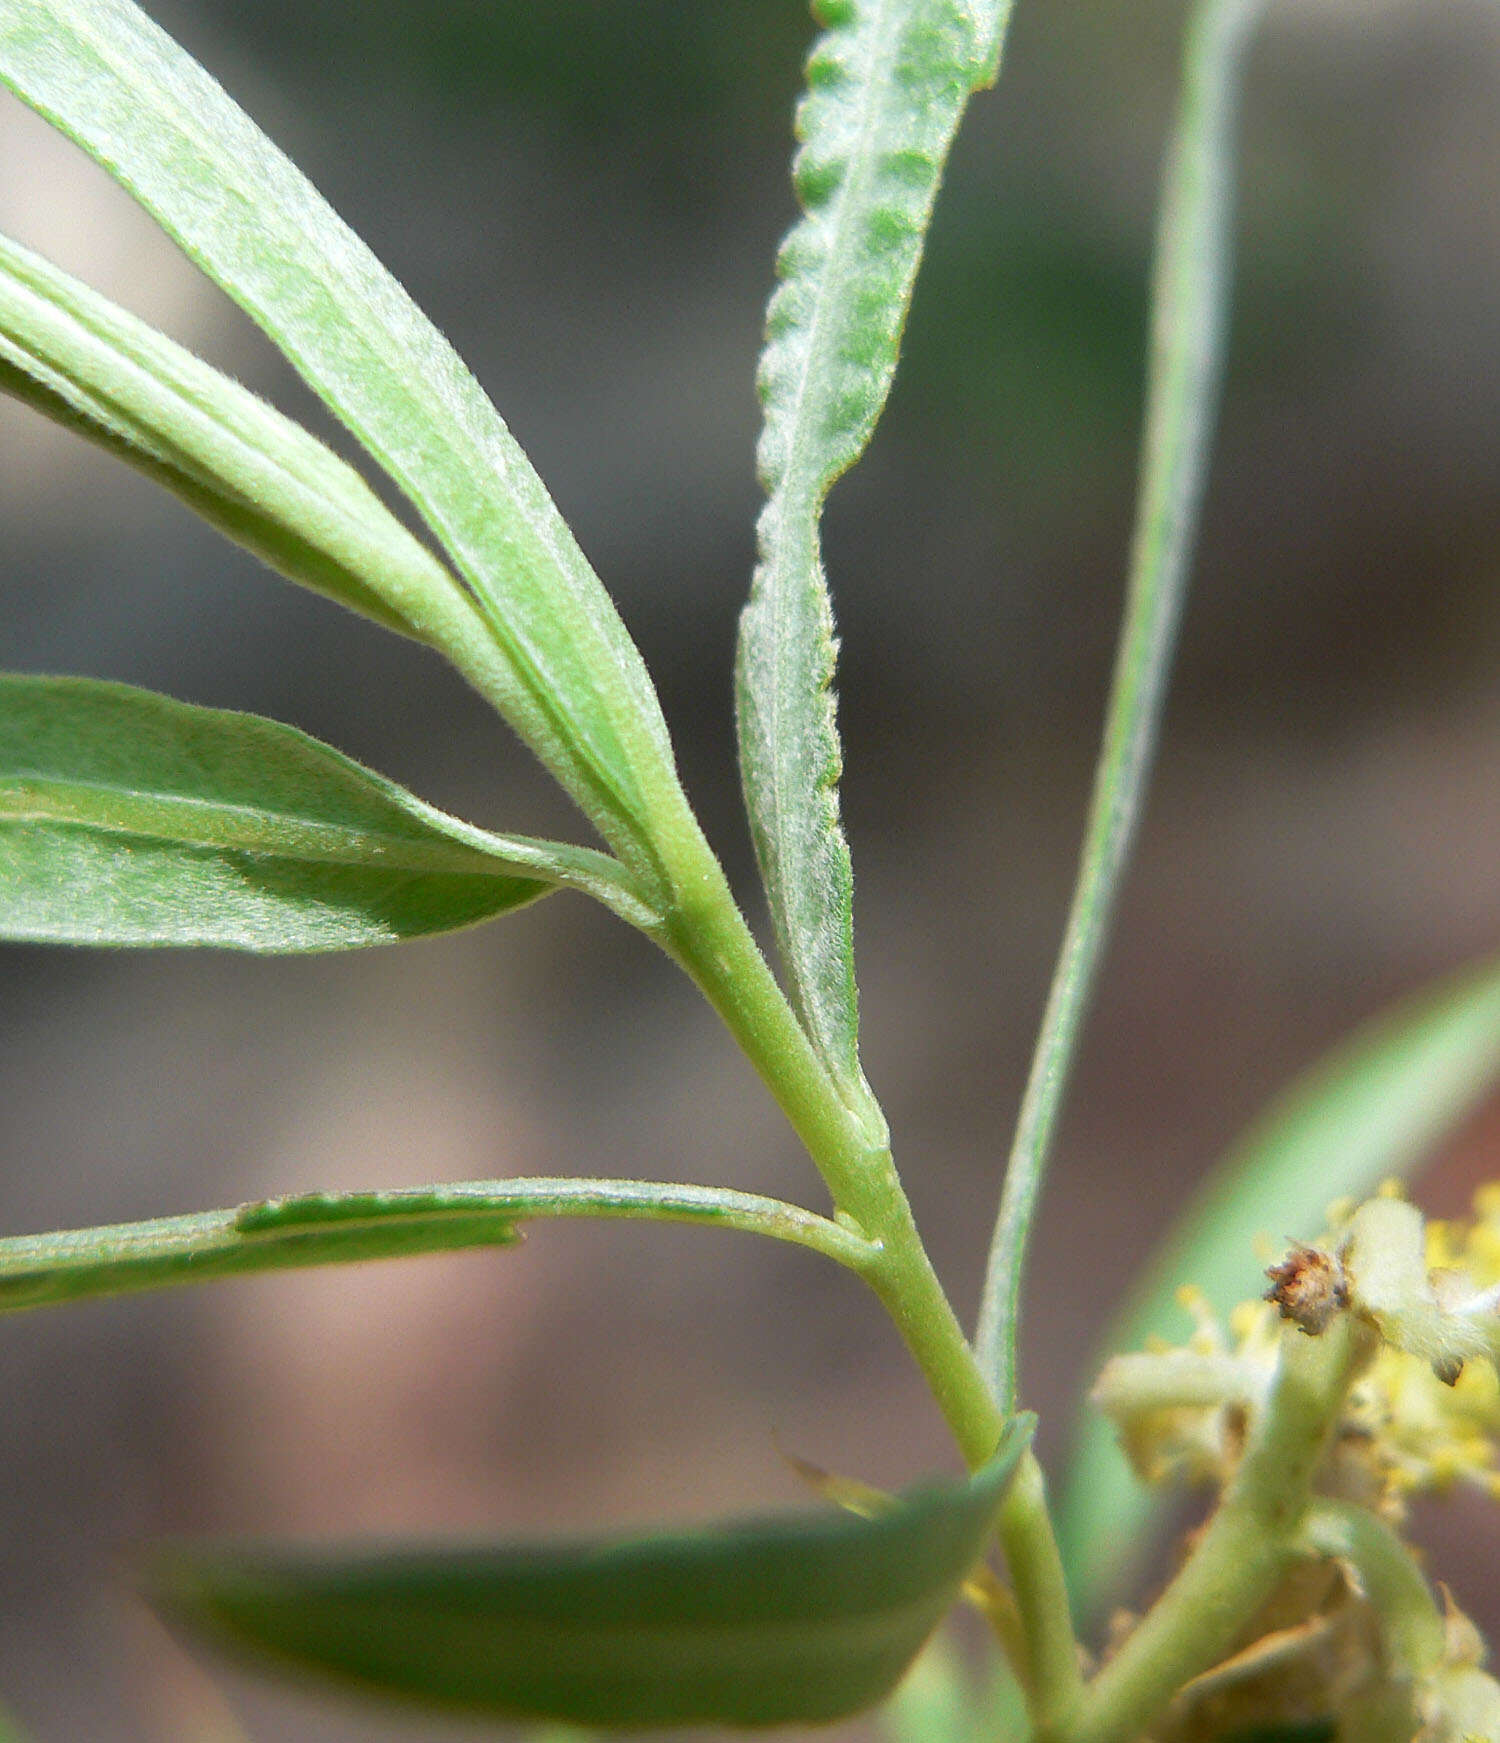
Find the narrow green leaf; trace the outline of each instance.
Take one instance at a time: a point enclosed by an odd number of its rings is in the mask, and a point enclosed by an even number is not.
[[[1142,1282],[1116,1321],[1099,1356],[1138,1347],[1157,1334],[1180,1341],[1187,1328],[1175,1294],[1184,1283],[1201,1288],[1220,1313],[1263,1288],[1256,1255],[1258,1240],[1278,1247],[1289,1238],[1314,1239],[1323,1226],[1328,1205],[1339,1196],[1365,1196],[1386,1178],[1410,1175],[1500,1080],[1500,966],[1492,965],[1400,1005],[1363,1029],[1290,1086],[1213,1171],[1149,1262]],[[1097,1608],[1128,1581],[1148,1540],[1154,1499],[1136,1483],[1104,1422],[1090,1412],[1083,1420],[1059,1522],[1076,1600],[1082,1608]]]
[[[268,1271],[511,1244],[520,1238],[518,1224],[532,1220],[582,1218],[666,1221],[758,1234],[806,1247],[862,1273],[879,1251],[838,1223],[783,1201],[723,1188],[635,1180],[508,1178],[379,1191],[301,1194],[253,1202],[239,1207],[124,1224],[0,1238],[0,1313]]]
[[[975,1346],[1005,1408],[1017,1398],[1017,1340],[1026,1253],[1056,1128],[1148,787],[1191,564],[1216,412],[1229,305],[1234,139],[1243,57],[1261,0],[1199,0],[1189,22],[1180,101],[1167,157],[1152,285],[1153,311],[1143,449],[1125,611],[1074,895],[1012,1143],[985,1279]]]
[[[757,461],[767,501],[759,523],[759,560],[740,632],[736,690],[742,775],[755,844],[795,1005],[811,1038],[846,1095],[862,1097],[853,960],[850,857],[839,819],[840,752],[832,687],[836,650],[818,527],[828,490],[866,447],[887,397],[936,190],[957,124],[993,45],[998,55],[999,7],[942,0],[838,0],[820,8],[828,26],[808,61],[808,91],[798,111],[799,150],[793,177],[805,214],[782,245],[758,381],[765,414]]]
[[[487,1714],[612,1726],[759,1725],[830,1720],[864,1709],[888,1694],[948,1608],[990,1537],[1008,1480],[1035,1426],[1029,1418],[1011,1422],[993,1459],[970,1479],[919,1489],[875,1520],[835,1512],[627,1539],[491,1547],[330,1551],[209,1546],[161,1552],[145,1573],[146,1592],[163,1613],[236,1647],[344,1678],[373,1692]]]
[[[260,717],[191,706],[143,690],[85,679],[0,675],[0,936],[18,940],[116,945],[195,944],[268,952],[318,951],[381,943],[467,926],[523,905],[564,884],[583,889],[640,922],[640,907],[619,867],[602,853],[524,838],[493,836],[461,823],[293,728]]]
[[[664,816],[678,821],[685,810],[655,692],[616,612],[533,470],[471,373],[371,253],[208,74],[128,0],[0,0],[0,80],[98,160],[269,335],[308,382],[412,500],[473,589],[503,656],[490,698],[617,849],[646,868],[656,865],[655,837]]]
[[[226,376],[19,244],[0,235],[0,387],[135,466],[171,490],[204,518],[289,578],[317,590],[401,633],[438,641],[456,613],[475,619],[471,640],[483,634],[461,583],[384,508],[360,476],[311,435]]]

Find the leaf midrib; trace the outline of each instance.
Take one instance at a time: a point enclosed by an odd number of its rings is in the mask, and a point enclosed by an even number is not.
[[[463,844],[422,841],[376,829],[309,819],[239,803],[172,794],[125,794],[107,784],[29,775],[0,784],[0,825],[41,823],[224,852],[240,852],[283,860],[362,865],[375,869],[460,873],[485,876],[538,876],[532,868],[511,867]]]
[[[659,1621],[637,1616],[581,1619],[576,1614],[534,1615],[502,1607],[484,1608],[485,1599],[449,1602],[432,1593],[419,1591],[402,1594],[334,1592],[301,1595],[302,1601],[336,1606],[350,1623],[382,1624],[401,1618],[417,1632],[425,1622],[428,1637],[473,1632],[477,1644],[488,1644],[498,1623],[513,1637],[523,1636],[539,1647],[561,1634],[572,1644],[584,1636],[606,1661],[607,1674],[614,1677],[644,1641],[655,1654],[691,1656],[706,1635],[744,1656],[785,1657],[801,1644],[810,1658],[823,1657],[831,1644],[879,1655],[905,1646],[929,1616],[936,1616],[953,1581],[946,1577],[892,1605],[866,1597],[829,1610],[791,1617],[752,1614],[690,1617]],[[257,1607],[299,1600],[273,1593],[241,1600]],[[559,1583],[581,1571],[572,1567],[558,1570]],[[816,1629],[817,1641],[807,1642],[808,1631]]]

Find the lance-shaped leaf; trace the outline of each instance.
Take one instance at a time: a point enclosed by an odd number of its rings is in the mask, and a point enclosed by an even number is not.
[[[333,950],[452,930],[507,912],[565,884],[584,889],[642,924],[642,910],[619,866],[603,854],[555,843],[489,835],[445,815],[292,727],[254,716],[192,706],[132,687],[84,679],[0,675],[0,935],[9,939],[106,945],[195,944],[271,952]]]
[[[795,1243],[863,1272],[879,1250],[836,1222],[783,1201],[716,1187],[636,1180],[507,1178],[378,1191],[297,1194],[219,1210],[89,1228],[0,1237],[0,1313],[287,1268],[351,1262],[514,1243],[522,1222],[558,1218],[596,1218],[678,1222],[751,1233]]]
[[[959,1593],[964,1577],[983,1553],[1012,1471],[1033,1430],[1030,1418],[1012,1420],[993,1460],[971,1478],[920,1489],[874,1520],[836,1512],[627,1539],[484,1548],[391,1549],[356,1552],[204,1547],[161,1552],[146,1571],[146,1592],[164,1613],[236,1646],[353,1681],[371,1691],[487,1714],[611,1726],[758,1725],[832,1720],[871,1705],[890,1691]]]
[[[1262,1289],[1255,1243],[1317,1238],[1334,1199],[1366,1196],[1387,1177],[1409,1175],[1500,1080],[1500,967],[1491,966],[1403,1004],[1361,1030],[1291,1086],[1210,1175],[1147,1266],[1143,1282],[1108,1334],[1103,1354],[1140,1348],[1154,1335],[1181,1341],[1185,1324],[1176,1291],[1192,1283],[1221,1314]],[[1060,1531],[1077,1602],[1089,1609],[1116,1592],[1134,1570],[1152,1521],[1152,1498],[1133,1478],[1104,1421],[1091,1414],[1082,1425],[1061,1513]]]
[[[864,450],[886,400],[928,221],[946,155],[971,89],[993,70],[1004,9],[944,0],[841,0],[821,8],[829,26],[810,58],[793,177],[805,214],[783,243],[758,378],[765,417],[757,461],[768,499],[758,527],[759,558],[740,633],[737,686],[741,770],[756,849],[794,1002],[824,1061],[845,1090],[858,1091],[857,1004],[853,964],[850,857],[838,814],[840,755],[832,687],[836,646],[818,533],[828,489]]]
[[[502,657],[490,698],[617,849],[643,865],[654,865],[662,817],[681,818],[684,807],[654,689],[613,606],[536,475],[475,379],[389,273],[214,80],[128,0],[0,0],[0,79],[95,158],[149,211],[194,261],[257,321],[306,380],[409,496],[473,589]]]
[[[1017,1394],[1018,1333],[1027,1252],[1058,1123],[1149,786],[1207,475],[1230,303],[1235,126],[1245,56],[1261,0],[1198,0],[1190,15],[1177,113],[1167,153],[1152,278],[1152,314],[1142,458],[1125,609],[1073,897],[1012,1141],[982,1295],[975,1350],[1003,1406]]]
[[[0,388],[132,464],[179,496],[201,516],[284,574],[402,633],[460,648],[483,640],[483,630],[460,583],[381,503],[356,472],[297,424],[171,340],[11,239],[0,236]]]

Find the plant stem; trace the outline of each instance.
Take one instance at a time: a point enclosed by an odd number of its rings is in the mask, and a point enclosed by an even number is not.
[[[1078,1644],[1073,1628],[1066,1578],[1047,1503],[1044,1474],[1034,1455],[1028,1451],[1019,1465],[1001,1510],[999,1536],[1023,1625],[1028,1653],[1026,1692],[1035,1739],[1064,1737],[1085,1693]]]
[[[851,1220],[877,1251],[862,1273],[890,1314],[923,1373],[971,1469],[992,1455],[1005,1422],[921,1242],[880,1121],[844,1102],[791,1010],[713,863],[717,880],[704,876],[690,914],[680,909],[661,940],[702,989],[771,1090],[821,1172],[843,1224]],[[1048,1511],[1043,1476],[1034,1454],[1024,1454],[1001,1513],[1000,1536],[1028,1639],[1034,1712],[1060,1717],[1072,1711],[1081,1691],[1078,1654],[1060,1556]]]
[[[969,1465],[978,1466],[993,1453],[1004,1420],[984,1384],[961,1328],[921,1242],[893,1162],[883,1119],[872,1105],[853,1106],[842,1097],[795,1016],[753,938],[708,847],[702,843],[690,874],[673,878],[680,896],[658,939],[702,990],[773,1094],[821,1174],[841,1220],[850,1221],[878,1252],[864,1272],[924,1373]]]
[[[1237,1474],[1187,1562],[1119,1651],[1088,1687],[1074,1722],[1058,1735],[1069,1743],[1132,1743],[1180,1687],[1234,1651],[1244,1627],[1306,1547],[1301,1536],[1310,1501],[1310,1488],[1337,1420],[1349,1385],[1368,1350],[1369,1331],[1346,1314],[1315,1339],[1291,1327],[1283,1332],[1278,1376],[1253,1430]]]
[[[699,1223],[764,1235],[806,1246],[862,1273],[871,1261],[871,1248],[849,1229],[783,1201],[722,1189],[636,1181],[516,1178],[382,1192],[319,1194],[263,1201],[233,1209],[41,1235],[0,1238],[0,1312],[265,1271],[516,1243],[520,1221],[547,1218],[618,1218]]]
[[[1204,486],[1227,319],[1233,122],[1241,54],[1258,0],[1201,0],[1190,27],[1181,106],[1168,159],[1152,292],[1153,317],[1143,458],[1125,613],[1076,887],[1010,1154],[984,1288],[977,1342],[980,1363],[1006,1410],[1015,1408],[1016,1338],[1025,1253],[1060,1111],[1140,815],[1158,735]]]
[[[1433,1593],[1410,1550],[1381,1518],[1364,1508],[1331,1500],[1319,1500],[1310,1508],[1302,1532],[1303,1542],[1313,1553],[1347,1562],[1354,1568],[1361,1588],[1379,1618],[1384,1649],[1390,1667],[1402,1678],[1415,1679],[1432,1673],[1441,1664],[1445,1649],[1444,1620]]]

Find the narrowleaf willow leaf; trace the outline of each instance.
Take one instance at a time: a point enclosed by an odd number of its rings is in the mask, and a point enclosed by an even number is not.
[[[888,394],[928,221],[948,150],[973,87],[994,75],[1007,7],[945,0],[842,0],[822,9],[829,26],[807,63],[808,92],[799,109],[795,186],[805,214],[782,245],[758,380],[765,415],[757,462],[767,499],[758,527],[759,558],[739,637],[737,696],[741,770],[754,839],[794,1003],[821,1056],[848,1097],[865,1100],[857,1049],[857,1005],[852,946],[852,869],[837,805],[841,761],[832,687],[836,650],[818,526],[828,490],[865,450]]]
[[[524,1221],[591,1217],[679,1222],[755,1233],[801,1245],[862,1272],[875,1250],[838,1223],[786,1202],[718,1187],[634,1180],[513,1177],[380,1191],[296,1194],[219,1210],[87,1228],[0,1237],[0,1312],[312,1265],[356,1262],[517,1242]]]
[[[1152,1336],[1180,1337],[1184,1321],[1175,1294],[1184,1283],[1200,1288],[1220,1314],[1263,1288],[1255,1255],[1256,1240],[1315,1239],[1333,1199],[1365,1196],[1388,1177],[1409,1175],[1500,1080],[1500,967],[1492,964],[1405,1002],[1360,1030],[1294,1083],[1209,1176],[1145,1268],[1143,1281],[1107,1336],[1106,1351],[1138,1349]],[[1150,1525],[1153,1498],[1135,1482],[1103,1421],[1091,1414],[1083,1424],[1060,1514],[1060,1533],[1076,1600],[1082,1608],[1094,1608],[1130,1576]]]
[[[473,608],[459,582],[381,503],[357,473],[301,427],[168,338],[22,246],[0,236],[0,388],[115,454],[171,490],[207,521],[284,574],[400,632],[436,642],[456,657],[478,640]]]
[[[196,707],[135,688],[85,679],[0,675],[0,936],[21,940],[121,945],[198,944],[267,952],[329,951],[452,930],[510,911],[565,885],[581,888],[640,921],[640,908],[620,867],[600,852],[519,837],[498,837],[460,823],[296,729],[256,716]]]
[[[1153,310],[1142,457],[1125,611],[1073,899],[1019,1113],[986,1272],[975,1348],[1003,1404],[1017,1396],[1018,1331],[1026,1254],[1059,1116],[1149,783],[1206,480],[1229,314],[1235,124],[1246,51],[1261,0],[1198,0],[1190,15],[1178,109],[1167,154],[1152,279]]]
[[[610,601],[537,476],[474,377],[403,290],[302,175],[200,66],[128,0],[4,0],[0,7],[0,80],[103,165],[255,321],[414,503],[472,589],[500,658],[487,694],[609,841],[647,876],[662,872],[663,834],[697,836],[676,778],[665,724],[644,666]]]
[[[496,1715],[611,1726],[760,1725],[833,1720],[872,1705],[889,1693],[958,1595],[965,1576],[983,1553],[1013,1470],[1035,1427],[1030,1417],[1012,1419],[993,1458],[972,1477],[916,1490],[876,1519],[833,1512],[635,1538],[493,1548],[377,1549],[360,1552],[205,1546],[159,1551],[145,1570],[144,1589],[161,1612],[226,1644],[427,1704]]]

